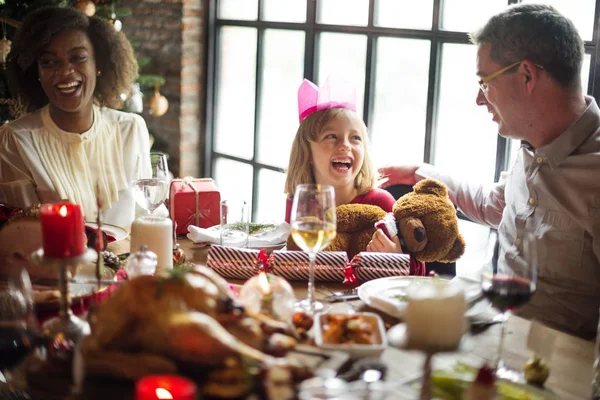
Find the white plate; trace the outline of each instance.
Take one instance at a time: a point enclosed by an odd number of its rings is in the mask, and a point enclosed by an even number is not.
[[[406,277],[391,277],[376,279],[362,284],[358,289],[358,295],[361,300],[371,307],[377,309],[397,318],[402,318],[407,304],[402,298],[393,298],[397,296],[401,297],[404,296],[409,285],[430,280],[430,277],[422,277],[408,276]],[[466,316],[470,317],[486,310],[489,305],[484,302],[478,302],[483,304],[472,307],[467,311]],[[469,302],[478,296],[480,292],[466,289],[465,292],[466,301]]]
[[[115,238],[115,242],[127,238],[128,234],[126,230],[118,226],[107,224],[102,224],[102,230],[104,231]],[[97,229],[98,225],[95,223],[86,223],[85,225],[90,227],[94,229]]]
[[[286,241],[281,241],[283,242],[268,245],[258,246],[248,246],[245,248],[255,250],[260,250],[265,249],[269,253],[275,250],[281,249],[286,246]],[[268,235],[271,232],[278,228],[277,224],[273,224],[276,225],[272,228],[266,228],[259,231],[249,236],[249,242],[259,239],[262,236]],[[194,245],[196,247],[204,247],[213,244],[209,242],[195,242]],[[220,231],[220,225],[215,225],[207,229],[216,232]]]

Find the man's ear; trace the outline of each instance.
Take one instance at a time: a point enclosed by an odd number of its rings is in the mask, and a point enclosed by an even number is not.
[[[525,80],[526,89],[529,94],[531,94],[537,85],[539,78],[539,72],[535,64],[528,60],[524,60],[521,64],[520,69],[521,67],[521,72],[524,76]]]

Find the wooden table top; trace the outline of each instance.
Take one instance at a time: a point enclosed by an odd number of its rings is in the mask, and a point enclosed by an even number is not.
[[[543,328],[556,332],[556,339],[552,357],[549,361],[550,373],[546,386],[562,399],[591,399],[592,368],[594,359],[594,343],[548,328]],[[464,353],[446,353],[436,355],[433,359],[434,368],[446,368],[459,361],[478,367],[487,361],[490,365],[495,358],[499,343],[500,325],[498,324],[472,337],[469,351]],[[532,354],[527,348],[526,342],[531,324],[528,320],[512,315],[508,321],[504,350],[504,361],[508,367],[521,370]],[[390,347],[382,355],[382,359],[388,366],[387,380],[394,382],[419,377],[425,358],[422,353],[415,351],[405,351]],[[188,260],[200,265],[206,265],[207,248],[196,248],[187,238],[178,240]],[[129,242],[124,240],[111,245],[109,249],[116,253],[129,252]],[[297,297],[302,298],[306,296],[306,282],[291,282]],[[333,291],[349,289],[341,283],[316,282],[317,287],[324,286]],[[359,300],[349,303],[359,310],[377,312]],[[348,306],[342,302],[333,305],[333,311],[344,312]],[[383,315],[386,324],[393,325],[399,321],[391,317]],[[240,284],[244,281],[228,280]],[[317,297],[323,295],[317,292]]]

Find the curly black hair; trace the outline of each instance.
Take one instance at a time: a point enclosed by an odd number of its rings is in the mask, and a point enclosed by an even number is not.
[[[37,59],[42,50],[48,46],[54,37],[63,32],[77,30],[86,33],[94,48],[97,69],[102,73],[97,78],[94,94],[95,102],[99,105],[117,109],[122,107],[121,93],[127,95],[131,92],[132,84],[138,76],[138,65],[131,45],[123,33],[119,32],[106,20],[95,16],[89,17],[75,8],[45,7],[28,14],[12,40],[12,48],[7,60],[7,72],[10,92],[13,98],[18,98],[25,106],[30,113],[46,105],[49,101],[39,82]]]

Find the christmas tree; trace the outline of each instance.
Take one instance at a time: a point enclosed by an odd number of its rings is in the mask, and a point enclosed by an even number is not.
[[[131,15],[130,9],[119,7],[119,0],[31,0],[27,1],[19,0],[0,0],[0,18],[2,22],[2,37],[0,41],[0,125],[21,116],[25,111],[16,99],[12,98],[9,90],[5,68],[5,61],[10,49],[11,39],[25,17],[31,12],[40,8],[49,6],[66,7],[74,7],[78,8],[88,15],[95,15],[107,19],[114,25],[116,30],[121,31],[122,24],[119,18]],[[166,82],[163,76],[143,74],[144,68],[151,64],[151,58],[140,55],[136,53],[140,74],[137,82],[141,90],[148,91],[154,89],[155,93],[151,98],[149,106],[156,116],[161,116],[169,106],[165,98],[158,93],[158,88]],[[141,113],[142,109],[141,98],[134,102],[133,96],[125,104],[125,108],[129,111]],[[138,47],[137,43],[131,43],[134,50]]]

